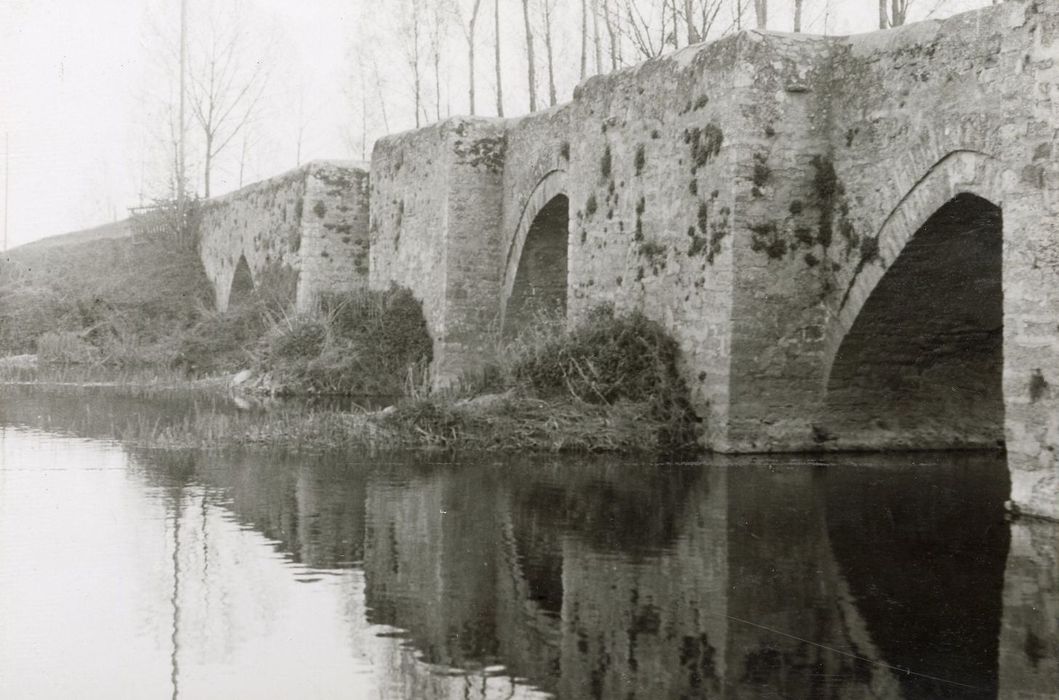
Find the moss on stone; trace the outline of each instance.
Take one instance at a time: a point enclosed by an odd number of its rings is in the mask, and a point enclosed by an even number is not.
[[[774,222],[768,222],[749,226],[752,233],[751,249],[755,252],[763,252],[771,260],[783,259],[788,250],[787,241],[782,238]]]
[[[585,209],[586,217],[590,217],[594,215],[598,208],[598,204],[596,199],[595,194],[590,194],[586,202]]]
[[[714,157],[718,154],[723,143],[723,131],[716,125],[711,123],[702,128],[696,127],[685,130],[684,139],[691,149],[692,171],[704,166]]]
[[[1044,397],[1049,387],[1049,384],[1043,375],[1041,369],[1036,368],[1031,375],[1029,385],[1029,394],[1031,402],[1036,402]]]
[[[767,156],[759,153],[754,155],[754,162],[752,176],[752,181],[755,186],[759,188],[764,187],[767,183],[771,175],[771,171],[767,165]]]

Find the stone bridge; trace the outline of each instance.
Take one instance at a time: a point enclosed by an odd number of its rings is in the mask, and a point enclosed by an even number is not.
[[[1059,150],[1059,0],[1005,3],[940,21],[851,37],[820,37],[747,31],[584,82],[570,103],[514,120],[457,118],[378,141],[370,164],[370,232],[354,231],[369,242],[369,269],[348,267],[343,284],[405,285],[423,301],[435,345],[434,379],[441,385],[476,367],[503,332],[512,332],[542,306],[558,308],[574,323],[601,302],[643,311],[669,329],[682,348],[682,368],[702,423],[702,445],[723,452],[991,446],[1006,442],[1013,477],[1012,499],[1023,511],[1059,518]]]
[[[309,311],[321,293],[346,291],[366,285],[368,273],[368,225],[367,172],[364,164],[336,161],[317,161],[229,194],[205,201],[200,212],[200,252],[208,278],[213,283],[217,308],[223,310],[243,299],[254,289],[267,290],[269,294],[293,301],[298,310]]]

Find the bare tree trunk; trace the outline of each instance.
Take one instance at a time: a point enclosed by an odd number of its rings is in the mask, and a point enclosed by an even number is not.
[[[421,126],[421,119],[420,115],[421,107],[421,80],[419,54],[419,30],[420,32],[418,12],[413,10],[414,14],[413,19],[413,41],[411,66],[413,71],[415,122],[417,128]],[[413,2],[413,8],[418,6]]]
[[[242,188],[244,180],[245,163],[246,161],[248,146],[248,135],[246,131],[244,131],[241,150],[239,166],[238,188]]]
[[[536,102],[536,95],[535,58],[533,42],[533,35],[529,15],[529,0],[522,0],[522,4],[524,23],[526,36],[527,56],[527,69],[529,104],[529,111],[534,113],[537,109]]]
[[[670,4],[670,8],[672,19],[673,28],[672,35],[673,48],[679,48],[679,24],[678,17],[677,0],[671,0]]]
[[[388,133],[390,130],[386,106],[385,95],[382,83],[382,79],[377,60],[373,56],[373,70],[375,77],[376,98],[380,107],[380,111],[383,121],[384,130]]]
[[[475,0],[472,11],[467,34],[468,47],[469,83],[469,107],[471,116],[475,115],[475,42],[474,44],[476,24],[480,8],[481,0]]]
[[[693,0],[684,0],[684,12],[687,25],[687,39],[689,45],[697,43],[702,40],[698,35],[693,18]]]
[[[362,76],[361,105],[361,149],[361,161],[367,161],[367,153],[366,149],[367,143],[367,100],[366,96],[367,90]]]
[[[800,33],[801,31],[803,0],[794,0],[794,27],[793,31],[796,33]]]
[[[181,0],[180,39],[179,112],[177,170],[177,183],[178,215],[181,227],[184,223],[185,202],[186,198],[186,121],[185,110],[187,90],[186,84],[187,70],[187,0]],[[5,216],[7,210],[5,205]]]
[[[557,98],[555,82],[551,22],[551,0],[543,0],[544,20],[544,37],[546,52],[548,73],[549,89],[549,105],[554,107],[557,103]]]
[[[760,30],[764,30],[767,28],[768,10],[768,0],[754,0],[755,8],[756,28]]]
[[[588,34],[587,19],[587,4],[588,0],[581,0],[581,41],[580,64],[580,80],[583,81],[586,76],[586,63]]]
[[[879,29],[884,29],[888,28],[888,23],[887,0],[878,0]]]
[[[594,44],[595,64],[596,74],[603,74],[603,69],[602,54],[601,47],[599,25],[598,19],[599,17],[599,0],[593,0],[592,7],[593,40]]]
[[[496,95],[498,116],[503,117],[504,115],[503,109],[502,86],[500,23],[499,6],[500,0],[494,0],[494,21],[495,43],[495,63],[496,85]]]
[[[620,40],[617,36],[614,18],[610,10],[610,0],[603,0],[603,5],[604,21],[609,40],[609,49],[612,71],[617,71],[620,66]]]
[[[441,94],[440,71],[440,48],[435,48],[433,60],[435,82],[436,121],[441,121]]]
[[[212,136],[207,134],[205,142],[204,177],[204,198],[210,198],[210,187],[213,144]]]
[[[891,26],[896,27],[903,26],[905,22],[906,18],[908,4],[908,0],[891,0]]]

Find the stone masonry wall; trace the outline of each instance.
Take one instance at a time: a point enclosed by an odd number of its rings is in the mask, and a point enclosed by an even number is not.
[[[369,179],[366,164],[351,164],[327,162],[310,163],[306,174],[303,213],[301,222],[300,273],[297,292],[297,308],[303,311],[313,308],[320,294],[352,291],[367,285],[369,265]]]
[[[733,341],[731,450],[776,450],[896,446],[943,447],[962,439],[952,428],[913,438],[884,424],[845,441],[825,426],[821,414],[832,366],[846,336],[873,291],[924,221],[960,193],[974,194],[1003,209],[1003,332],[1005,429],[1013,479],[1013,500],[1028,511],[1059,516],[1056,449],[1059,439],[1059,404],[1053,375],[1059,364],[1059,296],[1055,199],[1049,189],[1057,180],[1053,143],[1056,133],[1057,2],[1014,3],[902,29],[827,41],[816,40],[819,70],[794,91],[772,92],[766,87],[773,72],[791,74],[809,60],[783,64],[746,52],[756,92],[744,121],[782,104],[788,123],[804,135],[793,157],[802,167],[777,172],[770,154],[764,170],[746,159],[738,211],[754,217],[755,176],[782,184],[782,189],[764,192],[757,220],[738,226]],[[904,304],[909,329],[917,318],[944,320],[942,305]],[[795,52],[793,37],[760,36],[768,54]],[[808,98],[817,108],[799,114],[793,105]],[[973,445],[981,433],[962,435]],[[936,272],[951,261],[937,260]],[[781,147],[792,147],[787,134]]]
[[[407,284],[423,299],[435,340],[437,381],[442,384],[481,361],[505,312],[533,218],[558,194],[568,195],[567,306],[571,324],[601,303],[641,310],[671,331],[682,349],[682,370],[703,425],[702,444],[725,452],[974,445],[994,434],[996,416],[917,429],[915,418],[960,401],[919,402],[903,424],[860,418],[859,411],[876,403],[869,381],[843,386],[848,415],[832,424],[826,414],[833,365],[850,360],[844,343],[872,293],[924,222],[958,195],[974,195],[1002,212],[1004,433],[1013,473],[1013,500],[1025,511],[1059,517],[1059,243],[1059,155],[1054,148],[1059,115],[1059,0],[1009,2],[939,21],[846,38],[745,32],[583,83],[570,103],[513,121],[457,119],[379,142],[373,158],[371,284]],[[936,261],[920,249],[920,275],[947,268],[934,287],[904,304],[896,292],[875,300],[875,306],[890,304],[874,323],[907,314],[906,333],[945,335],[975,306],[974,289],[963,290],[960,304],[935,305],[945,280],[960,277],[957,258]],[[880,364],[913,381],[921,370],[896,355]],[[932,375],[940,391],[947,376],[970,386],[977,380],[953,366]],[[996,379],[995,357],[984,371],[982,382]]]
[[[411,289],[422,304],[434,343],[433,382],[442,386],[475,367],[489,354],[500,321],[496,302],[500,288],[500,197],[505,145],[502,121],[456,118],[421,130],[387,137],[376,143],[372,161],[371,226],[371,285],[382,290],[393,283]]]
[[[314,162],[274,178],[253,184],[227,195],[208,200],[202,206],[200,226],[200,253],[208,277],[214,285],[216,307],[221,310],[227,309],[234,275],[241,257],[245,258],[256,288],[295,304],[299,310],[309,310],[320,292],[347,290],[367,284],[367,175],[364,169],[343,162]]]

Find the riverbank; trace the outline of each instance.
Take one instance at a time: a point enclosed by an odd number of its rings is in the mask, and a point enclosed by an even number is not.
[[[421,384],[410,380],[404,385],[410,394],[379,403],[378,394],[351,396],[342,407],[308,403],[289,388],[297,381],[306,381],[303,386],[327,386],[318,378],[344,376],[354,380],[363,375],[364,357],[335,330],[335,313],[326,321],[307,319],[288,321],[288,333],[272,333],[270,361],[251,371],[193,378],[174,368],[117,368],[33,363],[24,357],[15,362],[0,362],[0,385],[36,387],[45,392],[103,391],[141,398],[181,393],[210,399],[168,424],[132,418],[114,425],[113,438],[141,447],[180,448],[221,448],[254,445],[295,450],[372,449],[522,450],[560,452],[632,452],[682,449],[694,445],[695,423],[675,367],[676,347],[662,329],[639,314],[617,315],[608,307],[601,307],[575,329],[567,329],[560,319],[543,315],[517,339],[499,346],[492,362],[447,390],[428,393]],[[393,388],[400,371],[378,372],[372,385]],[[329,358],[331,374],[322,371],[320,357]],[[334,395],[317,391],[312,397],[324,399]],[[332,371],[341,359],[344,374]],[[352,360],[342,360],[341,348]],[[232,405],[219,410],[218,402]]]
[[[412,449],[486,451],[593,452],[634,452],[655,451],[666,426],[653,415],[648,404],[626,401],[605,405],[561,399],[545,400],[509,392],[466,398],[447,396],[402,399],[382,408],[372,408],[375,397],[350,397],[337,406],[325,399],[292,398],[278,399],[234,392],[224,378],[175,382],[141,376],[138,384],[131,376],[125,381],[62,374],[35,378],[15,378],[0,372],[0,402],[8,391],[65,397],[73,407],[83,403],[88,414],[94,410],[89,395],[102,400],[157,401],[176,399],[191,405],[167,422],[138,413],[110,418],[101,426],[108,437],[134,447],[169,449],[220,449],[255,446],[299,452],[303,451]]]
[[[33,385],[48,391],[101,390],[143,398],[180,393],[209,397],[203,404],[266,407],[248,412],[197,410],[172,423],[115,426],[115,437],[146,447],[217,447],[254,444],[301,449],[341,447],[575,451],[631,451],[682,448],[694,444],[697,428],[677,366],[677,346],[661,327],[637,312],[618,314],[608,305],[591,310],[577,327],[568,328],[564,314],[542,309],[515,337],[499,339],[479,370],[441,391],[432,391],[429,373],[433,347],[420,302],[407,289],[363,290],[323,296],[311,313],[294,313],[292,290],[261,283],[223,311],[217,311],[193,239],[162,212],[163,225],[132,238],[19,250],[0,264],[0,384]],[[325,401],[345,396],[341,409]]]

